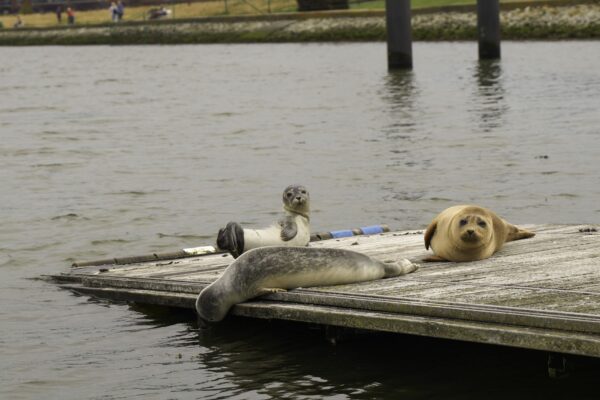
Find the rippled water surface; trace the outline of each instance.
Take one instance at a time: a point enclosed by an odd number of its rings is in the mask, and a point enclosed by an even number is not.
[[[593,399],[590,381],[584,374],[560,382],[544,378],[544,354],[393,336],[353,336],[333,347],[320,331],[301,326],[233,319],[209,331],[197,331],[192,316],[81,297],[33,277],[66,271],[72,261],[172,250],[210,243],[218,227],[232,219],[257,227],[274,221],[280,209],[280,192],[290,183],[303,183],[310,189],[313,205],[312,228],[318,231],[387,223],[394,229],[423,228],[438,211],[457,202],[485,204],[514,223],[600,223],[600,42],[503,43],[503,61],[478,63],[474,43],[414,44],[415,71],[387,73],[384,43],[333,45],[325,44],[0,48],[0,399],[130,399],[408,398],[413,399],[550,397],[567,393]]]

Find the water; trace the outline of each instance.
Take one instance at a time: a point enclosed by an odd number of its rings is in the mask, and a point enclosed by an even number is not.
[[[0,399],[130,399],[406,398],[410,399],[555,396],[566,393],[593,398],[593,379],[584,374],[559,382],[544,378],[544,354],[384,335],[352,337],[332,347],[321,333],[303,326],[232,320],[208,332],[198,332],[189,316],[80,297],[34,277],[66,271],[72,261],[167,251],[210,243],[217,229],[230,219],[258,227],[272,222],[280,211],[280,192],[290,183],[303,183],[310,189],[313,205],[312,228],[318,231],[387,223],[394,229],[422,228],[440,210],[457,202],[486,205],[514,223],[600,223],[600,130],[600,42],[503,43],[503,61],[478,63],[474,43],[415,43],[415,71],[387,73],[384,44],[323,44],[0,48],[0,214]]]

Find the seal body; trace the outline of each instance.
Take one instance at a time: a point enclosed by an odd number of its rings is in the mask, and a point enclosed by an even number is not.
[[[425,249],[431,247],[436,256],[425,257],[424,261],[453,261],[457,262],[481,260],[489,257],[502,248],[503,244],[510,241],[533,237],[535,233],[519,228],[502,219],[490,210],[475,205],[459,205],[448,208],[435,217],[428,227],[425,234]]]
[[[200,318],[204,321],[214,322],[222,320],[233,305],[261,295],[301,287],[324,286],[353,283],[397,276],[415,271],[419,267],[404,258],[382,262],[360,253],[339,249],[276,246],[274,247],[263,247],[251,250],[245,253],[228,266],[219,278],[200,293],[196,301],[196,309]]]
[[[284,215],[279,221],[269,227],[262,229],[245,229],[235,222],[228,223],[226,227],[218,231],[217,239],[217,248],[230,252],[235,259],[243,253],[254,248],[269,246],[306,246],[310,240],[310,226],[309,222],[310,204],[309,194],[305,187],[300,185],[290,185],[283,192]]]

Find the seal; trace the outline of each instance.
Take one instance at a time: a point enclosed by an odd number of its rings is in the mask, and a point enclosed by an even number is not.
[[[217,280],[202,290],[196,301],[195,306],[201,322],[216,322],[222,320],[232,306],[252,298],[263,295],[300,287],[325,286],[360,282],[403,275],[415,271],[418,266],[403,258],[381,262],[363,254],[348,250],[325,248],[293,247],[276,246],[256,248],[245,253],[228,266]]]
[[[283,203],[284,215],[280,220],[269,227],[262,229],[244,229],[238,222],[229,222],[226,227],[219,230],[217,237],[217,248],[229,252],[235,259],[247,251],[254,248],[268,246],[307,246],[310,240],[310,227],[309,223],[310,203],[309,193],[305,187],[300,185],[290,185],[283,192]]]
[[[452,261],[457,262],[481,260],[488,258],[501,249],[505,242],[534,237],[535,233],[519,228],[509,223],[488,209],[473,205],[459,205],[448,208],[435,217],[426,230],[424,238],[426,249],[432,248],[435,255],[427,257],[422,261]]]

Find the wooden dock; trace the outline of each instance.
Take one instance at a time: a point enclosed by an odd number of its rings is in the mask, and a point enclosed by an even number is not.
[[[585,225],[523,225],[537,233],[535,238],[508,243],[499,253],[487,260],[467,263],[423,263],[417,272],[401,277],[348,285],[301,289],[269,295],[235,306],[230,312],[238,316],[299,321],[319,324],[408,334],[534,349],[558,353],[600,357],[600,227]],[[218,277],[220,273],[233,259],[228,255],[213,254],[194,257],[123,265],[110,265],[74,268],[69,272],[50,277],[66,288],[89,295],[148,304],[192,308],[200,290]],[[424,248],[422,231],[405,231],[327,240],[310,243],[314,247],[348,248],[382,259],[391,254],[401,254],[416,262],[428,253]]]

